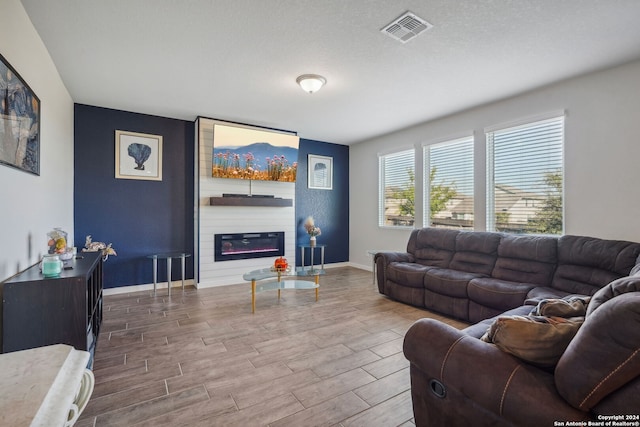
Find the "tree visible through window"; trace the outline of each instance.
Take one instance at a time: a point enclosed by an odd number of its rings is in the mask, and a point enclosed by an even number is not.
[[[415,222],[415,154],[413,149],[400,152],[379,156],[379,226],[413,226]]]
[[[425,223],[432,227],[463,229],[473,229],[474,223],[473,146],[473,136],[461,139],[424,147],[425,177],[429,177],[424,186],[426,193],[424,199],[429,201],[428,206],[425,206]]]
[[[487,230],[516,233],[539,234],[563,234],[563,144],[564,116],[519,126],[487,132]]]

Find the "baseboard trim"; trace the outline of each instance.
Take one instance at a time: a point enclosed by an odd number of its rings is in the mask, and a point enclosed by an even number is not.
[[[153,283],[149,284],[134,285],[112,288],[103,289],[103,295],[116,295],[144,291],[153,291]],[[199,283],[195,284],[193,279],[187,279],[185,282],[185,286],[194,286],[198,289],[202,289],[223,286],[236,285],[250,283],[236,280],[228,282],[208,283]],[[337,263],[325,264],[325,270],[343,267],[353,267],[369,271],[371,271],[371,267],[368,267],[348,262],[341,262]],[[157,287],[157,291],[167,291],[167,282],[158,282]],[[179,288],[182,286],[182,282],[178,280],[172,282],[172,289]]]
[[[113,288],[107,288],[103,289],[103,295],[107,296],[110,295],[116,295],[136,292],[145,291],[153,291],[153,283],[146,284],[125,286]],[[167,291],[167,282],[157,282],[157,292]],[[182,280],[172,281],[172,290],[182,287]],[[194,286],[194,281],[191,279],[185,279],[185,286]]]
[[[366,265],[355,263],[350,263],[352,262],[348,263],[348,266],[371,272],[373,271],[373,266],[371,265]]]

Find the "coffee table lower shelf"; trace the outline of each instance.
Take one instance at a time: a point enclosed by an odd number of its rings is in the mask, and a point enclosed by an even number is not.
[[[287,280],[260,282],[258,283],[254,278],[251,282],[252,290],[252,313],[255,313],[255,309],[256,293],[264,291],[274,290],[278,290],[278,300],[281,296],[281,290],[292,289],[315,289],[315,298],[318,302],[319,292],[319,276],[315,276],[315,280],[314,282],[307,280]]]
[[[251,281],[252,289],[252,313],[255,313],[255,305],[256,293],[261,291],[274,290],[278,290],[278,300],[282,289],[315,289],[316,297],[316,302],[318,299],[320,275],[326,275],[324,270],[311,267],[302,267],[288,268],[285,270],[275,270],[270,267],[248,272],[243,275],[244,280]],[[300,277],[303,277],[309,280],[301,280]],[[310,278],[313,277],[313,282]]]

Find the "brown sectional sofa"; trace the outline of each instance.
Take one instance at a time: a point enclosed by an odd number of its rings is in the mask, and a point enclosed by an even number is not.
[[[581,236],[529,236],[426,228],[412,231],[406,252],[381,252],[375,256],[379,292],[396,300],[442,313],[473,324],[461,331],[434,319],[421,319],[410,328],[405,337],[404,352],[410,363],[414,414],[417,425],[554,425],[554,421],[602,420],[604,416],[621,415],[640,416],[640,290],[639,243],[607,240]],[[592,296],[584,322],[554,369],[534,366],[480,339],[497,317],[509,315],[526,316],[542,299],[566,297],[570,295]]]

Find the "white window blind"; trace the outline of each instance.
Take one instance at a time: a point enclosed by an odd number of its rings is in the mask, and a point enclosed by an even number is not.
[[[379,156],[379,226],[389,226],[412,227],[415,221],[415,153],[412,149],[404,151]]]
[[[532,234],[563,234],[563,161],[564,117],[556,117],[519,126],[487,132],[487,230]]]
[[[474,219],[474,172],[473,137],[469,137],[424,147],[424,174],[425,186],[424,206],[425,218],[424,223],[432,227],[463,229],[473,229]]]

